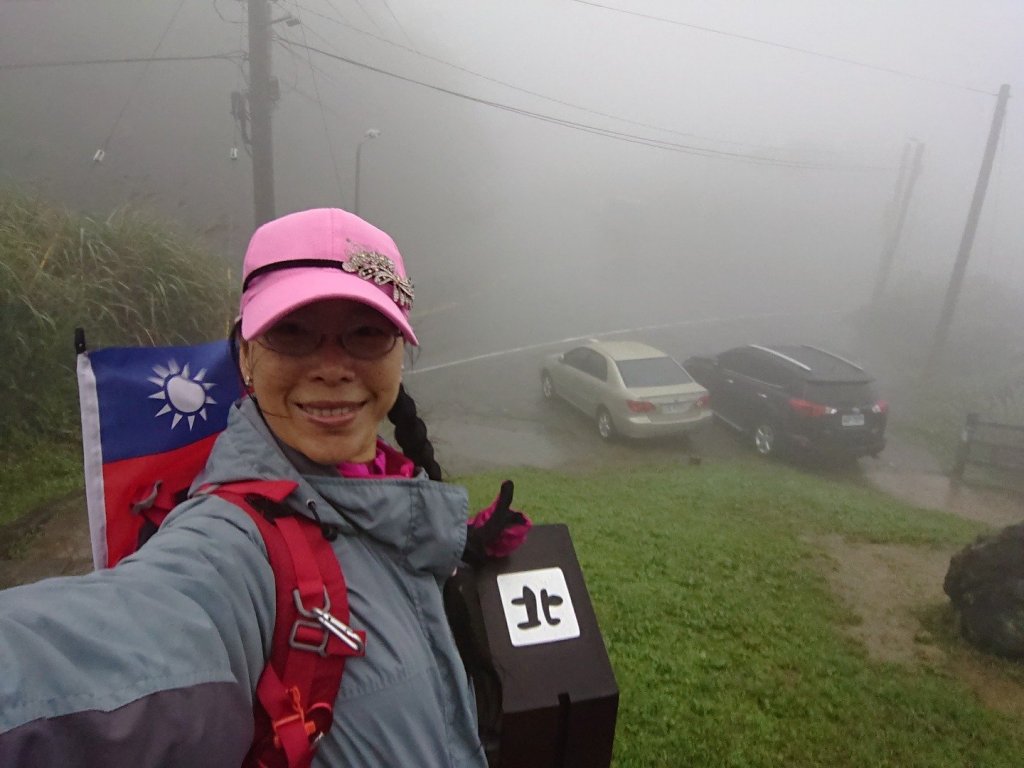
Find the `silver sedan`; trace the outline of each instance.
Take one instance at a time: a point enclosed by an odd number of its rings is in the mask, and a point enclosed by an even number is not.
[[[712,416],[707,389],[695,382],[681,365],[662,351],[643,343],[627,341],[598,342],[591,341],[566,352],[547,356],[541,371],[541,386],[544,399],[561,398],[595,420],[599,434],[605,441],[618,435],[642,438],[684,433],[706,423]]]

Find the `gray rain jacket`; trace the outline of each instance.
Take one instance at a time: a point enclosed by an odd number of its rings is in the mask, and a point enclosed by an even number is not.
[[[0,767],[177,766],[221,768],[240,765],[253,737],[252,708],[255,687],[268,658],[275,615],[274,578],[261,537],[248,515],[222,499],[199,495],[179,506],[143,548],[114,568],[79,577],[58,578],[0,592]],[[356,479],[300,473],[283,454],[251,401],[245,400],[232,409],[227,430],[217,440],[206,469],[195,485],[251,479],[294,480],[300,486],[286,501],[307,517],[312,504],[322,521],[338,524],[342,532],[333,543],[348,585],[352,627],[367,631],[366,657],[348,659],[334,714],[334,725],[321,743],[313,766],[484,768],[486,763],[476,732],[474,700],[442,608],[441,585],[457,565],[466,541],[467,498],[464,489],[426,479]]]

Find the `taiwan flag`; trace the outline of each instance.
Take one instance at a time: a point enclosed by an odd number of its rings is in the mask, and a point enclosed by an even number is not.
[[[166,512],[181,498],[205,463],[215,438],[225,427],[230,406],[242,395],[240,377],[227,340],[189,347],[109,348],[79,353],[77,362],[87,500],[94,567],[111,567],[138,547],[140,534],[154,513]]]

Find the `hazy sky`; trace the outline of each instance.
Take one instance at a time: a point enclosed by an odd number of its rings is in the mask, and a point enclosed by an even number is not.
[[[863,301],[872,286],[901,152],[910,137],[925,143],[925,165],[912,204],[895,278],[926,272],[944,280],[956,254],[1001,83],[1011,84],[1012,96],[969,274],[991,274],[1024,292],[1024,124],[1019,107],[1024,81],[1024,2],[991,0],[742,2],[514,0],[282,0],[273,4],[275,18],[294,13],[301,25],[277,24],[274,62],[283,95],[274,116],[278,212],[324,204],[351,207],[356,146],[369,127],[382,132],[362,149],[361,213],[391,231],[429,279],[425,294],[438,306],[484,279],[505,281],[513,297],[559,296],[569,285],[609,302],[619,296],[624,271],[653,286],[644,309],[655,315],[676,310],[681,299],[694,312],[728,311],[815,298],[816,304]],[[105,210],[127,199],[151,205],[200,230],[236,263],[251,226],[251,178],[247,158],[229,160],[230,146],[240,146],[228,108],[230,90],[244,90],[243,66],[228,60],[0,70],[0,170],[81,207]],[[0,3],[0,65],[65,60],[212,54],[245,49],[244,4],[234,0],[74,0]],[[331,51],[348,63],[297,47],[302,44]],[[106,160],[95,166],[91,156],[106,143]]]

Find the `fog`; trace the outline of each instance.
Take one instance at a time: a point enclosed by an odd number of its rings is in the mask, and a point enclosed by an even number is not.
[[[301,24],[276,23],[272,62],[282,93],[273,117],[277,213],[322,205],[353,206],[356,147],[371,127],[381,135],[362,144],[360,213],[395,236],[417,283],[420,338],[450,356],[636,326],[763,312],[845,310],[864,304],[874,285],[900,160],[908,139],[923,142],[926,150],[891,280],[929,280],[942,287],[957,253],[1001,83],[1011,84],[1011,98],[968,274],[995,278],[1009,289],[1024,293],[1024,125],[1018,105],[1024,82],[1024,6],[1014,0],[915,2],[628,2],[282,0],[273,4],[275,19],[292,13]],[[36,63],[239,53],[245,49],[245,4],[234,0],[167,2],[21,0],[0,4],[0,170],[4,181],[25,184],[66,205],[102,214],[126,202],[155,209],[203,237],[236,268],[253,225],[251,167],[229,110],[229,93],[246,89],[241,59],[14,67]],[[467,328],[462,338],[440,333],[453,312]],[[359,65],[307,50],[324,49]]]

